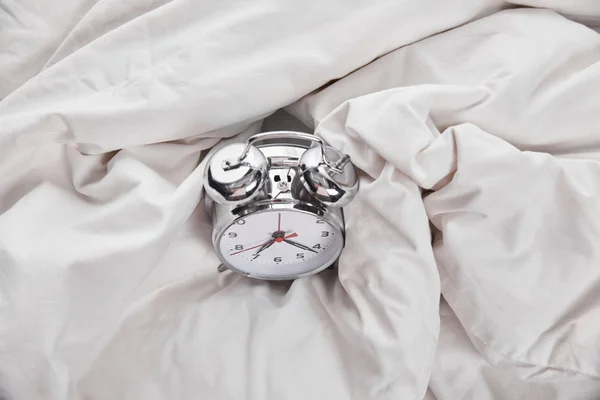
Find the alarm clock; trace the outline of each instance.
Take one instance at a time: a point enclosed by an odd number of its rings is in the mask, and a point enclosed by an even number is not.
[[[213,224],[212,242],[221,264],[219,271],[230,270],[248,277],[267,280],[289,280],[309,276],[335,265],[344,247],[346,234],[343,209],[355,196],[359,187],[357,174],[349,156],[325,144],[321,138],[308,133],[289,131],[276,131],[254,134],[244,143],[232,143],[218,150],[208,159],[204,173],[205,205]]]

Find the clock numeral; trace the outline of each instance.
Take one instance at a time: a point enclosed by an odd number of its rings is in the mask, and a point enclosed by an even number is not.
[[[327,237],[329,236],[329,232],[327,231],[322,231],[321,233],[321,237]]]
[[[229,232],[228,235],[229,238],[235,238],[237,237],[237,233],[233,232]]]
[[[321,219],[317,219],[316,223],[319,224],[324,224],[325,222],[325,220]]]
[[[243,250],[243,245],[236,245],[235,248],[235,250]]]
[[[244,225],[246,221],[243,219],[239,219],[241,220],[237,220],[236,223],[236,224],[240,225]]]
[[[320,249],[321,247],[321,245],[319,244],[317,244],[312,247],[315,249]]]
[[[304,259],[304,253],[297,253],[296,257],[298,258],[296,259]]]
[[[274,262],[281,262],[282,260],[282,258],[280,257],[275,257],[274,260]]]

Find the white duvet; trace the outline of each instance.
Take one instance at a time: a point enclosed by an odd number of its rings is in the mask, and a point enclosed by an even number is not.
[[[1,400],[200,399],[297,400],[462,399],[600,400],[600,0],[506,2],[498,0],[232,1],[0,0],[0,396]],[[290,123],[319,135],[352,157],[362,176],[359,196],[346,210],[348,238],[339,269],[293,282],[263,282],[217,271],[218,260],[210,243],[211,227],[201,202],[204,160],[215,148],[263,130],[286,128]]]

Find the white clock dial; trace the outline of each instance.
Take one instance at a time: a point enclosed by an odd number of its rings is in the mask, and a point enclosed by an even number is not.
[[[330,265],[339,255],[343,246],[343,240],[341,231],[326,220],[311,213],[293,210],[270,210],[249,215],[239,219],[222,232],[218,241],[218,249],[223,260],[230,266],[244,273],[260,276],[284,277],[303,274]]]

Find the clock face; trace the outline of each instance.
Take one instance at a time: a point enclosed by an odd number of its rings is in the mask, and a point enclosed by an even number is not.
[[[311,213],[294,210],[270,210],[245,216],[237,220],[220,234],[217,247],[223,260],[232,267],[243,273],[250,274],[263,278],[267,277],[278,278],[302,275],[329,265],[339,256],[343,246],[342,233],[325,219]]]

